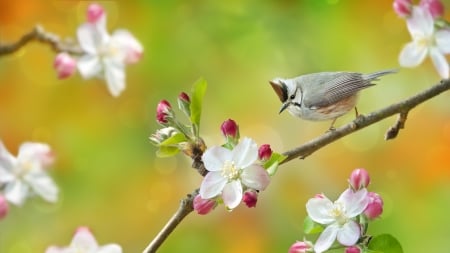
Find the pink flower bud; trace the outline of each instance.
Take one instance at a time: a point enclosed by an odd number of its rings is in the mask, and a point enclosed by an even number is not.
[[[327,197],[322,193],[317,193],[319,194],[315,194],[314,198],[323,199]]]
[[[165,124],[168,123],[168,117],[171,113],[172,108],[170,104],[167,100],[161,100],[158,105],[157,108],[157,112],[156,119],[157,117],[157,122],[161,124]]]
[[[369,202],[365,210],[364,209],[364,214],[370,219],[374,219],[379,217],[382,214],[383,210],[383,200],[377,193],[371,192],[368,193]]]
[[[252,190],[249,190],[244,193],[242,201],[247,205],[247,207],[251,208],[256,206],[258,198],[258,193]]]
[[[238,126],[234,120],[230,119],[229,119],[225,121],[224,121],[221,126],[221,130],[223,134],[225,137],[238,138],[239,136],[239,130]]]
[[[59,80],[60,79],[64,79],[70,76],[75,72],[76,68],[76,63],[75,59],[71,57],[68,53],[63,52],[58,54],[55,58],[54,63],[54,67],[57,72]]]
[[[0,220],[4,218],[7,215],[9,211],[9,207],[8,203],[6,199],[3,195],[0,195]]]
[[[349,246],[351,247],[347,247],[345,250],[345,253],[361,253],[361,249],[359,247],[355,246]]]
[[[181,92],[178,97],[181,101],[183,101],[187,103],[190,103],[190,98],[188,94],[184,92]]]
[[[365,169],[359,168],[361,169],[357,169],[353,170],[350,176],[349,181],[350,186],[356,191],[366,187],[369,185],[370,181],[370,177],[368,173]]]
[[[269,144],[265,144],[261,145],[258,151],[258,156],[259,160],[265,161],[269,159],[270,159],[271,156],[273,151],[272,150]]]
[[[444,14],[444,7],[443,3],[439,0],[423,0],[420,2],[420,6],[426,10],[430,11],[429,12],[435,20],[436,19],[442,17]]]
[[[393,7],[398,16],[402,18],[408,17],[411,15],[412,9],[412,1],[410,0],[395,0],[393,3]]]
[[[297,241],[290,247],[288,252],[291,253],[299,253],[312,252],[313,245],[311,242],[307,241]]]
[[[105,13],[104,8],[100,5],[95,3],[88,5],[87,14],[87,21],[90,23],[95,23],[100,20],[100,19]]]
[[[203,215],[207,214],[215,208],[216,204],[217,204],[215,200],[209,199],[202,199],[200,195],[196,195],[193,201],[193,206],[194,210],[196,210],[198,214]]]

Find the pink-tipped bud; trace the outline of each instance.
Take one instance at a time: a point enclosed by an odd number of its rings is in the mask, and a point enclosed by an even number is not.
[[[408,17],[411,15],[412,9],[412,1],[410,0],[395,0],[393,3],[393,8],[399,17],[404,18]]]
[[[3,195],[0,195],[0,220],[4,218],[7,215],[9,211],[9,207],[8,203],[6,199]]]
[[[76,60],[69,55],[68,53],[64,52],[58,54],[55,58],[54,63],[54,67],[57,72],[58,78],[60,79],[64,79],[69,77],[74,74],[74,73],[76,69]]]
[[[345,253],[361,253],[361,249],[359,247],[355,246],[349,246],[351,247],[347,247],[345,250]]]
[[[190,98],[188,94],[184,92],[181,92],[178,97],[178,105],[179,109],[185,113],[189,118],[191,114],[190,105],[191,103]]]
[[[193,201],[193,207],[196,212],[201,215],[203,215],[207,214],[213,210],[216,207],[217,203],[215,200],[209,199],[202,199],[200,195],[196,195]]]
[[[297,241],[290,247],[288,252],[291,253],[301,253],[312,252],[313,250],[313,245],[311,242],[307,241]]]
[[[93,3],[89,5],[87,11],[87,21],[90,23],[95,23],[99,21],[105,13],[104,9],[101,5],[94,3]]]
[[[258,193],[252,190],[249,190],[244,193],[242,201],[247,205],[247,207],[251,208],[256,206],[258,198]]]
[[[443,3],[439,0],[423,0],[420,2],[420,6],[426,10],[428,10],[434,19],[437,19],[443,16],[444,14],[444,7]]]
[[[170,116],[172,109],[171,105],[170,104],[167,100],[161,100],[157,106],[157,113],[156,118],[158,123],[163,124],[167,124],[168,122],[168,117]]]
[[[370,177],[368,173],[365,169],[359,168],[361,169],[357,169],[353,170],[351,174],[349,179],[349,183],[352,189],[356,191],[367,187],[370,183]]]
[[[269,144],[264,144],[262,145],[261,145],[258,151],[258,156],[259,160],[265,161],[269,159],[270,159],[271,156],[273,152]]]
[[[371,192],[368,193],[369,202],[365,210],[364,209],[364,214],[370,219],[374,219],[379,217],[382,214],[383,210],[383,200],[377,193]]]
[[[224,136],[226,137],[230,137],[234,139],[238,138],[239,136],[239,128],[235,121],[231,119],[227,119],[229,120],[224,121],[221,126],[221,130]]]
[[[314,198],[323,199],[327,197],[322,193],[317,193],[319,194],[315,194]]]
[[[183,101],[187,103],[190,103],[190,98],[188,94],[184,92],[181,92],[178,97],[179,99],[179,100]]]

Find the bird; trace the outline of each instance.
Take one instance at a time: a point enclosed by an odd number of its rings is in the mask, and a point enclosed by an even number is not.
[[[355,72],[340,71],[336,72],[321,72],[302,75],[290,79],[276,78],[269,82],[282,103],[279,113],[281,113],[285,110],[289,111],[293,116],[312,121],[332,120],[329,130],[334,130],[334,124],[337,118],[349,112],[354,108],[357,117],[359,115],[356,106],[359,91],[374,86],[373,81],[378,81],[379,77],[397,72],[397,69],[388,69],[367,74]]]

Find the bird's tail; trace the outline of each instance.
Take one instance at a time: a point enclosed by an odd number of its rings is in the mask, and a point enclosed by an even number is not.
[[[379,79],[377,78],[388,74],[398,73],[398,69],[387,69],[389,70],[384,70],[375,72],[373,73],[367,74],[363,74],[362,76],[364,80],[366,80],[375,81]]]

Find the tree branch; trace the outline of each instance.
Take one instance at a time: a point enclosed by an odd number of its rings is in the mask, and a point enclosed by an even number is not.
[[[400,102],[396,103],[374,112],[364,115],[360,115],[353,121],[337,129],[328,132],[296,148],[290,150],[283,153],[287,158],[281,164],[286,163],[296,158],[305,158],[325,146],[343,137],[375,123],[393,115],[399,114],[396,124],[387,131],[386,135],[386,139],[391,139],[396,137],[400,129],[404,128],[405,121],[406,121],[408,112],[418,105],[450,89],[450,79],[443,80],[439,83]],[[193,199],[198,193],[197,189],[192,193],[187,195],[187,197],[181,200],[180,205],[177,211],[142,253],[151,253],[156,251],[187,215],[193,211]],[[193,167],[200,171],[205,170],[203,162],[198,159],[194,159]]]
[[[400,115],[395,126],[389,129],[386,137],[392,137],[387,139],[395,138],[401,128],[403,128],[406,120],[406,116],[411,109],[424,102],[436,96],[445,91],[450,89],[450,79],[443,80],[439,83],[404,100],[386,107],[377,111],[364,115],[360,115],[353,121],[343,126],[328,132],[298,147],[283,153],[287,158],[281,163],[285,163],[297,157],[303,159],[310,155],[319,149],[349,134],[357,131],[393,115],[398,114]]]
[[[15,42],[10,44],[6,44],[0,43],[0,57],[4,55],[11,54],[19,50],[27,44],[32,41],[38,41],[42,43],[50,45],[53,51],[58,52],[65,52],[69,53],[73,55],[81,55],[85,52],[76,44],[72,41],[68,40],[62,41],[60,40],[59,36],[45,31],[40,25],[36,25],[32,31],[22,36],[19,40]]]

